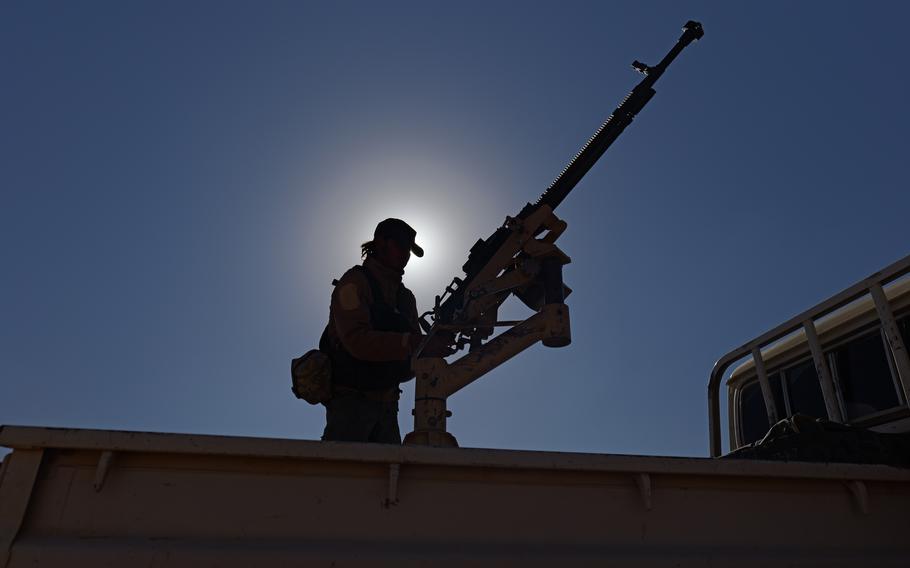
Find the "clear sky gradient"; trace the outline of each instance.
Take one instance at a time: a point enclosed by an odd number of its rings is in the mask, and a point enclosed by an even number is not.
[[[412,260],[405,277],[423,310],[460,269],[470,246],[540,193],[640,77],[629,68],[634,58],[653,64],[672,46],[689,18],[702,21],[707,35],[685,51],[657,85],[657,96],[557,212],[570,224],[559,244],[574,260],[566,269],[575,341],[565,349],[534,347],[452,398],[450,428],[463,446],[647,454],[707,455],[706,382],[713,362],[725,352],[910,251],[907,235],[910,86],[906,29],[910,4],[899,2],[413,2],[74,2],[4,1],[0,12],[0,423],[318,439],[324,423],[323,410],[292,398],[288,360],[314,346],[326,321],[331,280],[359,261],[358,246],[384,216],[399,216],[414,224],[427,257]],[[408,384],[400,406],[402,432],[410,431],[413,387]]]

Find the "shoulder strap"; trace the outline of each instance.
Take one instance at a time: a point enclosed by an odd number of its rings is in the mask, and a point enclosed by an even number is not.
[[[386,306],[388,305],[383,296],[381,288],[377,280],[370,273],[367,269],[360,265],[358,265],[352,268],[357,270],[363,274],[367,280],[370,287],[373,298],[373,302],[376,304],[380,304]]]
[[[404,314],[409,306],[408,300],[409,292],[403,284],[399,286],[397,295],[396,300],[398,307],[399,311]]]

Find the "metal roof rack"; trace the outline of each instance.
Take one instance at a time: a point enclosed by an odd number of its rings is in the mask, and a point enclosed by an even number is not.
[[[887,284],[910,273],[910,254],[752,340],[722,356],[715,364],[711,372],[708,384],[709,440],[711,457],[717,457],[722,453],[719,390],[724,375],[731,365],[748,356],[752,357],[767,411],[770,426],[777,422],[778,414],[763,360],[761,349],[770,345],[791,333],[802,329],[808,341],[819,380],[829,420],[843,423],[844,419],[837,403],[833,381],[816,329],[816,321],[857,299],[867,295],[871,296],[883,330],[893,356],[901,382],[905,401],[910,401],[910,359],[891,309],[891,305],[882,287]]]

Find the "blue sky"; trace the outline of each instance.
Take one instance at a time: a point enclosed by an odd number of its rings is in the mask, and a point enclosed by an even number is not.
[[[469,248],[541,192],[638,79],[630,61],[657,63],[690,18],[702,21],[707,35],[684,52],[657,85],[657,96],[557,212],[570,226],[559,244],[574,260],[566,269],[574,342],[565,349],[533,348],[450,399],[450,429],[464,446],[648,454],[707,455],[706,384],[710,367],[723,353],[910,251],[906,230],[910,80],[905,72],[907,4],[895,2],[729,2],[544,3],[22,2],[0,5],[0,423],[318,439],[325,420],[320,409],[294,399],[289,390],[288,360],[315,345],[326,319],[331,280],[359,261],[357,246],[383,217],[399,216],[414,224],[428,256],[413,261],[405,277],[424,309],[460,269]],[[410,431],[411,385],[402,398],[401,430]]]

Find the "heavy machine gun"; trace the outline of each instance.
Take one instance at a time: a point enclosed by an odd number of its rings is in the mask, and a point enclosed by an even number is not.
[[[427,333],[425,344],[438,334],[450,335],[454,349],[469,347],[468,353],[450,364],[442,358],[421,358],[418,348],[411,365],[416,375],[415,430],[406,436],[404,443],[439,446],[458,446],[455,438],[445,430],[446,418],[452,414],[446,408],[446,398],[538,341],[549,347],[564,347],[571,342],[568,306],[563,302],[570,291],[563,283],[562,267],[571,261],[554,243],[568,226],[553,213],[558,206],[656,93],[653,86],[684,48],[704,35],[701,23],[690,21],[684,25],[682,36],[658,64],[652,67],[638,61],[633,62],[632,67],[645,76],[625,98],[534,204],[527,203],[515,217],[507,217],[503,225],[487,238],[475,242],[463,267],[465,277],[455,278],[442,295],[436,297],[433,309],[422,316],[421,325]],[[498,321],[498,308],[512,293],[536,313],[524,321]],[[496,327],[509,327],[506,331],[490,339]]]

